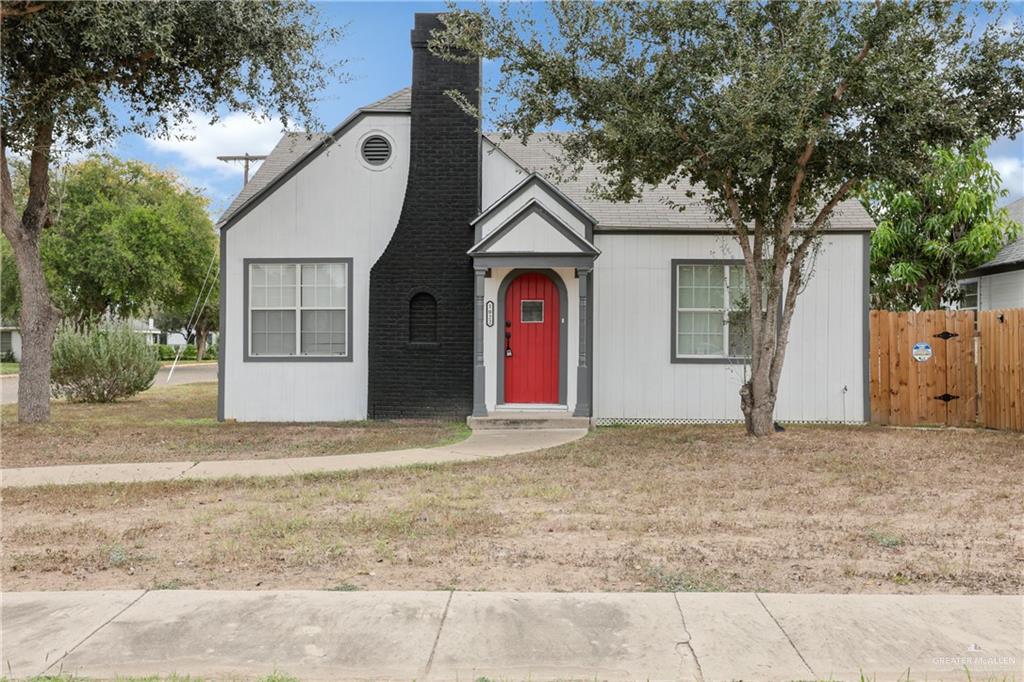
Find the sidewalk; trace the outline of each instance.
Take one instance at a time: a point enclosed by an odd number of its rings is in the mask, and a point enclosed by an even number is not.
[[[1021,680],[1024,598],[1014,596],[604,593],[592,594],[451,592],[185,591],[3,593],[3,668],[12,678],[61,673],[100,679],[123,675],[263,676],[276,671],[305,680],[384,679],[472,680],[477,679],[739,680],[874,679],[967,679],[965,665],[973,679]]]
[[[277,476],[318,471],[341,471],[469,461],[483,458],[516,454],[558,446],[583,437],[587,429],[554,429],[534,430],[507,430],[489,430],[475,432],[464,441],[448,446],[353,454],[272,459],[190,461],[77,465],[0,469],[0,488],[23,487],[53,484],[64,485],[86,483],[161,481],[180,479],[210,479],[252,476]]]

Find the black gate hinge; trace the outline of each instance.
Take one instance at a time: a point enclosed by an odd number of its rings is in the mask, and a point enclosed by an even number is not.
[[[945,340],[959,336],[959,334],[946,331],[942,332],[934,335],[933,334],[934,338],[939,338]]]
[[[948,393],[943,394],[935,397],[936,400],[940,400],[947,403],[960,397],[956,395],[952,395]]]

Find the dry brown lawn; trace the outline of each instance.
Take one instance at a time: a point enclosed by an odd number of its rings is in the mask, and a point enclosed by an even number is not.
[[[55,400],[49,424],[18,424],[16,404],[2,407],[2,429],[0,433],[0,463],[4,467],[17,467],[120,462],[179,461],[295,457],[377,451],[438,445],[463,438],[469,433],[464,424],[431,421],[351,422],[307,424],[217,423],[217,385],[211,382],[153,388],[126,401],[112,404],[74,404]]]
[[[581,441],[545,452],[455,465],[261,479],[5,490],[3,502],[3,589],[224,588],[579,590],[744,590],[806,592],[1020,593],[1024,588],[1024,435],[970,430],[795,427],[766,441],[750,440],[735,427],[602,428]]]

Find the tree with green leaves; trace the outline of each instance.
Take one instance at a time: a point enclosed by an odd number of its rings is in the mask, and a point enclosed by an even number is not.
[[[171,136],[175,124],[197,114],[215,119],[222,108],[264,116],[273,111],[285,125],[296,119],[315,129],[310,106],[311,96],[332,78],[336,67],[324,64],[317,47],[340,36],[337,29],[321,26],[313,6],[302,0],[277,0],[262,2],[192,2],[172,0],[161,2],[48,2],[3,0],[0,4],[0,34],[3,95],[0,116],[0,223],[13,251],[21,292],[20,327],[24,342],[18,401],[20,421],[45,421],[49,415],[49,385],[53,336],[60,314],[47,287],[40,247],[44,232],[52,222],[50,172],[57,154],[77,149],[95,149],[124,133]],[[8,160],[13,155],[28,156],[28,195],[22,211],[16,211]]]
[[[170,172],[164,172],[137,161],[124,161],[103,153],[60,168],[52,183],[52,226],[44,232],[40,245],[43,266],[52,300],[67,319],[80,329],[94,324],[107,314],[123,320],[142,314],[153,307],[181,307],[194,302],[203,277],[213,269],[217,251],[217,239],[207,209],[207,199]],[[12,179],[16,204],[27,196],[27,165],[14,162]]]
[[[498,130],[522,139],[542,127],[564,122],[571,128],[563,144],[563,173],[573,173],[586,159],[598,163],[608,180],[594,191],[608,199],[627,202],[646,185],[690,183],[736,239],[744,259],[749,300],[766,302],[749,310],[752,353],[749,376],[739,395],[749,434],[764,436],[773,433],[774,410],[795,303],[812,272],[815,249],[837,206],[869,179],[905,183],[930,163],[929,146],[958,145],[985,135],[1017,134],[1024,120],[1024,28],[1019,21],[1010,31],[1001,26],[1003,9],[982,17],[978,4],[944,2],[659,2],[551,3],[547,20],[538,21],[527,7],[507,3],[477,12],[453,9],[432,42],[433,51],[456,61],[468,55],[496,60],[501,73],[492,105]]]
[[[198,360],[202,360],[209,346],[210,335],[219,329],[219,267],[215,262],[207,275],[193,281],[195,286],[190,289],[188,295],[160,304],[155,313],[155,325],[163,331],[183,330],[191,336],[186,341],[194,340]]]
[[[962,294],[959,282],[966,272],[986,262],[1019,233],[1021,226],[1010,219],[1006,210],[997,207],[997,202],[1009,193],[1002,188],[1001,177],[985,156],[990,139],[982,138],[963,150],[940,148],[931,150],[931,163],[916,181],[903,185],[883,181],[866,183],[861,198],[878,225],[871,239],[871,294],[873,307],[891,310],[936,309],[946,304],[960,302]]]

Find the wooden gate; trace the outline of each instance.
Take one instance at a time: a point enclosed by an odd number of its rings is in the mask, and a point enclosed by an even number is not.
[[[908,312],[870,311],[870,380],[872,421],[880,424],[903,425],[936,424],[967,425],[975,423],[977,411],[977,389],[974,350],[975,315],[973,311],[936,311]]]
[[[907,312],[871,311],[869,363],[872,421],[880,424],[903,425],[943,424],[955,426],[977,425],[993,428],[1024,431],[1024,309],[982,311],[977,316],[977,332],[974,311],[937,311]]]
[[[978,316],[979,346],[979,369],[981,396],[978,418],[980,425],[992,428],[1024,431],[1024,308],[982,311]]]

